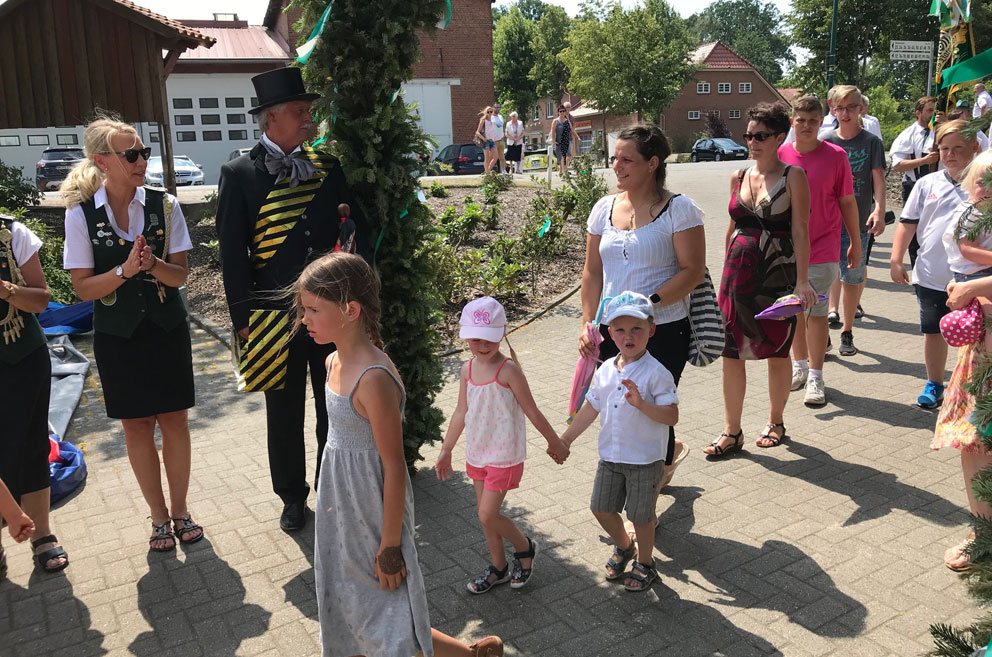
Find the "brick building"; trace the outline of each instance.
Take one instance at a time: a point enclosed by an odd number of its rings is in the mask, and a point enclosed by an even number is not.
[[[730,130],[735,140],[739,141],[746,128],[746,113],[749,108],[761,102],[786,102],[778,90],[760,75],[754,66],[720,41],[703,44],[692,54],[692,61],[700,67],[694,77],[688,81],[679,94],[661,116],[660,123],[675,151],[684,152],[691,148],[692,143],[705,128],[705,120],[707,112],[717,112]]]
[[[436,33],[434,37],[423,37],[420,42],[423,58],[415,67],[414,78],[403,85],[405,101],[418,103],[422,128],[438,140],[439,149],[453,142],[470,142],[480,119],[480,110],[494,101],[494,73],[492,39],[492,0],[452,0],[452,19],[447,28]],[[292,27],[300,18],[301,10],[297,8],[282,12],[290,0],[270,0],[263,24],[278,34],[292,47],[301,39]]]

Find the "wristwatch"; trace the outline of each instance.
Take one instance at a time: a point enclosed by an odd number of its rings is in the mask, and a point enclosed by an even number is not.
[[[115,274],[119,277],[124,280],[129,280],[129,277],[124,276],[123,265],[118,265],[115,271]]]
[[[656,305],[660,303],[661,302],[661,298],[659,294],[655,293],[653,293],[649,298],[652,303]]]

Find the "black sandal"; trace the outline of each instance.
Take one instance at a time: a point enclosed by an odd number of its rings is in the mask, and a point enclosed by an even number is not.
[[[38,554],[34,554],[33,556],[37,566],[46,572],[53,573],[65,569],[69,564],[69,559],[67,554],[62,546],[57,546]],[[33,551],[37,546],[49,543],[59,543],[55,535],[48,535],[31,541]],[[64,562],[52,567],[47,566],[49,561],[60,558],[64,559]]]
[[[759,447],[765,448],[778,447],[787,437],[784,423],[769,423],[762,432],[755,444]],[[776,430],[776,427],[781,427],[781,434],[777,437],[772,435],[772,432]],[[768,441],[769,444],[762,444],[762,440]]]
[[[617,580],[625,576],[626,567],[629,562],[636,557],[636,542],[634,534],[628,534],[631,543],[627,549],[621,549],[616,545],[613,554],[607,563],[606,567],[613,570],[613,575],[610,575],[608,571],[605,578],[609,581]]]
[[[157,552],[168,552],[176,549],[176,538],[170,530],[168,520],[160,525],[156,525],[152,522],[153,533],[149,540],[150,550]],[[171,544],[165,547],[156,547],[150,544],[161,540],[169,540]]]
[[[532,574],[534,560],[538,551],[538,545],[527,536],[529,548],[527,551],[515,552],[513,554],[515,560],[511,576],[510,587],[514,589],[522,588],[529,580]],[[531,558],[531,567],[527,568],[523,568],[519,560],[525,558]]]
[[[713,448],[713,452],[706,452],[706,456],[711,460],[721,458],[726,456],[733,452],[741,450],[744,442],[743,435],[743,428],[735,434],[723,433],[715,440],[710,444]],[[729,437],[734,439],[734,443],[723,448],[719,443],[723,437]]]
[[[484,573],[467,584],[468,590],[474,594],[480,594],[485,593],[495,586],[506,582],[510,580],[510,568],[509,563],[501,570],[490,564]],[[496,575],[497,579],[493,581],[488,580],[490,575]]]
[[[192,521],[191,514],[187,513],[184,517],[176,518],[172,518],[174,535],[179,538],[179,542],[185,545],[195,543],[204,537],[204,532],[202,527]],[[199,533],[194,538],[188,539],[183,538],[184,535],[197,531],[199,529]]]
[[[658,576],[655,568],[653,564],[644,564],[636,560],[627,576],[632,580],[638,584],[634,586],[625,583],[624,588],[628,591],[637,592],[647,590]]]

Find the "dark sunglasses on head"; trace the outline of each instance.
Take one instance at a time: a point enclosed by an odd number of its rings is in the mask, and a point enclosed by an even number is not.
[[[775,132],[765,132],[749,133],[745,132],[743,135],[743,139],[746,141],[750,141],[752,140],[760,142],[764,142],[765,140],[780,133]]]
[[[135,163],[140,155],[146,162],[149,158],[152,151],[152,147],[148,147],[139,150],[137,149],[127,149],[123,151],[115,151],[114,153],[118,155],[124,156],[128,163]]]

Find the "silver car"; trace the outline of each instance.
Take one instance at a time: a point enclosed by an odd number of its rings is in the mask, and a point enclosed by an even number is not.
[[[177,186],[204,185],[204,176],[201,165],[195,163],[185,155],[178,155],[173,157]],[[164,187],[164,178],[162,158],[158,156],[152,156],[148,161],[145,176],[145,183],[151,186]]]

